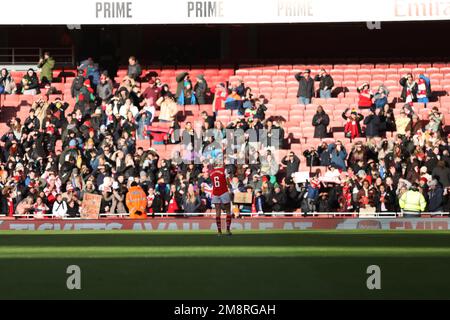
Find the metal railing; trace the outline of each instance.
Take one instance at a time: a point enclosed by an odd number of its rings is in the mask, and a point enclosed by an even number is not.
[[[349,217],[362,219],[367,218],[387,219],[402,218],[404,213],[398,212],[379,212],[369,213],[347,212],[313,212],[309,213],[295,212],[274,212],[258,213],[240,212],[238,216],[252,217],[256,218],[261,217],[278,217],[282,216],[304,218],[343,218],[341,217],[349,218]],[[148,214],[148,218],[155,217],[198,217],[215,216],[216,212],[192,213],[170,213],[165,212],[161,213]],[[59,219],[82,220],[84,218],[76,217],[67,217],[69,216],[62,217],[51,214],[40,215],[39,218],[36,218],[34,214],[14,214],[13,218],[37,219],[44,218],[47,219]],[[129,218],[129,213],[104,213],[99,215],[99,219],[116,218]],[[423,212],[417,215],[417,217],[426,216],[450,216],[449,212]],[[6,217],[6,215],[0,215],[0,217]]]
[[[29,47],[0,47],[0,65],[37,65],[39,60],[43,55],[44,51],[49,51],[51,55],[56,61],[56,66],[58,67],[75,66],[75,54],[74,47],[57,47],[51,48]]]

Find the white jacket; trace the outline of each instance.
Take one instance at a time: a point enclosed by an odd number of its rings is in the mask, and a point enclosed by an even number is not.
[[[67,211],[68,207],[67,208],[67,204],[64,200],[60,203],[59,203],[56,201],[54,202],[52,210],[52,214],[56,217],[60,217],[61,218],[66,216]]]

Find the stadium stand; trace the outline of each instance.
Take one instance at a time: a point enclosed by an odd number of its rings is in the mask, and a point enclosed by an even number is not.
[[[207,212],[211,207],[209,202],[210,184],[203,164],[174,166],[168,163],[188,153],[195,158],[187,127],[190,122],[194,128],[204,128],[210,117],[227,128],[265,128],[265,133],[273,131],[267,128],[269,121],[282,136],[281,149],[261,148],[261,163],[227,166],[230,176],[239,179],[231,182],[232,192],[252,191],[252,203],[239,206],[241,214],[296,211],[306,214],[333,212],[401,212],[405,207],[400,198],[406,191],[422,194],[426,205],[408,211],[415,213],[449,211],[447,189],[450,185],[450,162],[446,124],[450,124],[450,63],[443,62],[393,64],[242,65],[236,69],[208,66],[144,67],[139,78],[130,80],[128,68],[119,69],[116,76],[110,81],[119,105],[98,98],[95,80],[86,80],[90,70],[83,71],[83,84],[74,96],[73,89],[77,69],[63,71],[73,76],[61,77],[63,70],[53,69],[54,82],[49,87],[41,86],[39,95],[18,94],[26,72],[11,71],[10,75],[19,88],[17,94],[1,94],[0,130],[2,145],[2,213],[11,216],[78,216],[83,194],[89,192],[103,195],[101,213],[124,214],[128,209],[123,198],[131,182],[139,183],[148,195],[148,214],[163,212],[169,214],[184,213],[187,192],[193,194],[199,212]],[[329,98],[320,98],[318,91],[307,105],[298,103],[299,82],[294,76],[309,69],[313,77],[325,69],[335,82]],[[379,86],[383,85],[388,93],[381,108],[358,108],[361,94],[358,90],[364,82],[370,84],[371,105]],[[167,100],[156,101],[161,96],[177,99],[177,114],[167,122],[161,122],[162,104]],[[314,121],[319,105],[330,120],[323,135],[318,138]],[[201,105],[192,90],[199,76],[211,87],[205,93],[206,103]],[[123,88],[138,112],[133,113],[131,108],[122,115],[120,93]],[[38,116],[42,130],[26,129],[31,108]],[[421,87],[405,86],[406,97],[402,97],[402,87],[399,82],[408,73]],[[357,121],[345,120],[343,114],[362,114],[361,130],[351,131]],[[116,156],[105,160],[105,136],[111,136],[116,143],[109,144]],[[137,120],[148,107],[153,107],[153,121],[143,124]],[[397,120],[403,116],[408,120],[406,132],[396,130]],[[276,171],[271,171],[267,158],[267,150],[274,151]],[[142,97],[156,85],[158,92],[150,104]],[[75,206],[78,210],[57,210],[62,202]],[[185,79],[176,79],[182,72],[189,73],[191,82]],[[204,140],[200,152],[204,153],[211,141]],[[233,90],[237,90],[237,104],[230,100]],[[290,173],[309,173],[306,180]],[[426,102],[417,102],[419,94],[425,95]],[[63,157],[68,150],[74,150],[74,156]],[[219,100],[221,89],[225,89],[222,105]],[[84,177],[82,182],[75,182],[79,173]],[[122,151],[123,160],[117,160],[118,150]],[[421,75],[426,75],[428,82],[420,82]],[[73,119],[66,121],[67,114],[73,112]],[[89,142],[96,154],[90,156]],[[67,129],[68,124],[75,133],[71,136]],[[49,158],[56,158],[56,162],[48,164]],[[372,125],[373,117],[381,120]],[[179,127],[181,138],[174,133]],[[124,118],[113,118],[119,112]],[[188,101],[192,94],[197,100]],[[375,127],[376,135],[369,134]],[[362,151],[356,148],[362,142]],[[337,149],[346,149],[345,155]],[[32,154],[36,148],[41,154]],[[315,91],[320,86],[316,80]],[[209,154],[210,159],[219,156]]]

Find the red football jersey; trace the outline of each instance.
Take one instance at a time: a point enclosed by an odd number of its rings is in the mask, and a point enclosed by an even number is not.
[[[213,189],[212,194],[215,196],[220,196],[225,193],[228,192],[227,179],[226,181],[225,169],[223,168],[216,168],[211,171],[210,172],[210,177],[213,185]]]

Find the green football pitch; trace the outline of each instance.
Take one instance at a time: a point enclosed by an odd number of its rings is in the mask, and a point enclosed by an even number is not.
[[[301,231],[237,232],[231,237],[218,237],[212,232],[35,232],[11,232],[0,232],[0,299],[30,298],[57,299],[99,298],[126,299],[319,299],[450,298],[450,232],[412,231]],[[67,269],[69,265],[78,265],[81,271],[81,290],[68,290],[66,284],[68,276]],[[367,268],[372,265],[380,266],[381,290],[368,290],[367,285]]]

